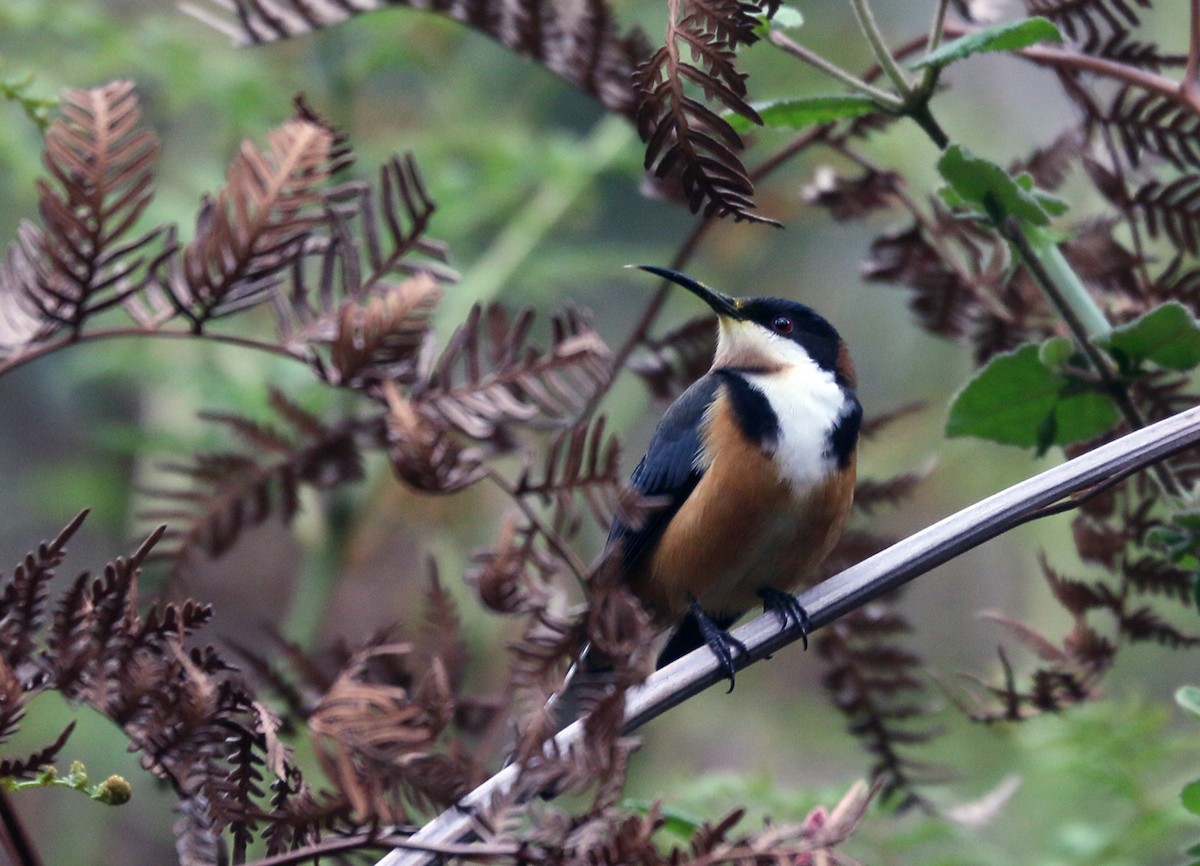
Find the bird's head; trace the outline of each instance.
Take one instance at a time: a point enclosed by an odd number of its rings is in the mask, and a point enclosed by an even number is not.
[[[855,388],[855,371],[846,347],[835,328],[811,308],[797,302],[774,297],[741,298],[725,295],[677,271],[650,265],[638,265],[642,269],[676,283],[704,300],[717,315],[719,323],[718,343],[713,369],[737,368],[767,372],[779,370],[809,361],[832,374],[846,387]]]

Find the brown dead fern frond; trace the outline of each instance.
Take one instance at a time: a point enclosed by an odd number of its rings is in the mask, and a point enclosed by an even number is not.
[[[244,531],[273,517],[289,523],[300,508],[300,488],[326,489],[358,480],[361,476],[361,445],[381,439],[383,422],[378,418],[350,419],[330,425],[305,410],[278,391],[272,389],[269,406],[285,426],[282,430],[232,414],[206,413],[201,418],[225,426],[243,442],[246,450],[199,454],[193,462],[165,464],[162,468],[191,482],[187,489],[154,488],[143,491],[156,503],[144,509],[144,519],[171,522],[166,537],[168,548],[157,557],[170,560],[173,572],[183,569],[199,554],[216,558],[236,544]]]
[[[738,153],[745,145],[731,124],[704,103],[713,102],[760,125],[762,120],[746,100],[745,75],[735,69],[736,47],[754,40],[752,12],[773,11],[773,7],[754,7],[731,0],[670,0],[665,44],[651,55],[638,69],[637,82],[640,102],[637,114],[638,131],[646,142],[645,167],[660,178],[675,177],[691,210],[758,222],[774,222],[754,213],[753,185]],[[691,93],[693,88],[701,92],[704,102]],[[691,61],[684,59],[684,52],[690,53]]]
[[[494,447],[505,447],[511,425],[555,426],[580,411],[595,392],[607,384],[610,374],[610,351],[585,317],[571,310],[555,318],[551,348],[546,353],[528,346],[526,340],[534,318],[531,310],[512,317],[501,307],[494,305],[484,310],[476,305],[465,323],[452,335],[426,382],[418,384],[412,393],[422,413],[472,439],[489,442]]]
[[[407,6],[440,14],[485,33],[519,55],[533,60],[597,100],[609,111],[631,117],[636,104],[632,83],[632,72],[649,51],[641,30],[619,31],[613,10],[605,0],[584,0],[575,4],[550,0],[438,0],[430,4],[401,0],[361,0],[357,2],[318,5],[298,0],[208,0],[183,4],[186,11],[224,33],[241,46],[290,38],[338,24],[353,16],[388,7]]]
[[[410,385],[418,378],[423,351],[429,342],[433,314],[443,294],[442,287],[432,275],[421,271],[414,276],[362,300],[348,300],[338,307],[336,329],[331,341],[331,365],[337,383],[359,390],[373,390],[383,381]]]
[[[139,128],[141,109],[131,81],[117,81],[91,90],[68,90],[63,94],[62,117],[52,122],[45,136],[44,163],[51,177],[38,182],[41,227],[25,222],[8,257],[0,283],[7,326],[0,339],[12,351],[23,341],[39,341],[64,328],[76,336],[87,318],[118,305],[139,291],[146,281],[148,249],[161,234],[161,227],[136,236],[132,233],[152,197],[152,169],[159,152],[159,142],[152,132]]]
[[[673,400],[710,368],[716,345],[717,323],[715,316],[705,315],[690,320],[668,332],[659,338],[646,338],[639,347],[645,351],[630,359],[629,369],[643,380],[653,396],[660,400]]]
[[[409,645],[387,645],[366,650],[353,658],[314,709],[308,721],[314,749],[325,772],[343,792],[358,815],[390,823],[408,822],[412,810],[447,805],[466,790],[465,753],[441,750],[440,735],[453,719],[454,698],[444,667],[437,660],[411,688],[370,680],[367,664],[376,654],[409,654]]]
[[[324,218],[325,199],[320,187],[346,160],[334,146],[335,136],[327,127],[311,120],[293,119],[269,133],[265,151],[247,140],[227,170],[226,185],[214,198],[206,199],[197,220],[195,238],[177,255],[168,256],[159,263],[157,279],[167,292],[174,307],[199,333],[211,320],[268,300],[291,266],[304,253],[306,240]]]
[[[457,275],[443,264],[447,257],[446,245],[427,236],[436,205],[425,189],[412,154],[403,157],[393,156],[381,166],[378,186],[358,181],[348,182],[328,192],[323,228],[309,243],[305,259],[297,261],[292,270],[289,291],[277,293],[275,307],[281,334],[287,345],[299,349],[310,343],[328,343],[334,339],[344,306],[355,303],[366,304],[374,297],[393,293],[399,276],[404,284],[411,279],[452,281]]]
[[[601,416],[592,421],[577,424],[555,436],[550,442],[539,472],[535,474],[533,467],[526,465],[515,485],[514,495],[537,497],[544,505],[553,505],[559,512],[554,523],[577,523],[577,498],[582,498],[600,527],[606,529],[611,525],[614,515],[622,508],[625,484],[619,461],[620,447],[618,439],[613,435],[605,436],[606,420]]]

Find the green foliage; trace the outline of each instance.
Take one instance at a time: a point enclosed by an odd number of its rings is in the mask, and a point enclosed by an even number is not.
[[[1136,373],[1146,361],[1168,370],[1189,371],[1200,365],[1200,323],[1193,314],[1179,302],[1172,301],[1153,309],[1126,325],[1116,328],[1103,344],[1119,363],[1126,374]]]
[[[764,126],[778,128],[800,129],[808,126],[827,123],[839,120],[863,116],[879,110],[876,102],[867,96],[843,95],[817,96],[753,104]],[[753,128],[753,124],[746,118],[730,114],[727,119],[737,132],[744,132]]]
[[[49,123],[50,111],[59,104],[56,98],[33,95],[31,91],[36,78],[30,74],[18,79],[6,78],[0,80],[0,99],[14,103],[20,107],[28,118],[44,132]]]
[[[976,156],[968,149],[960,145],[952,145],[945,150],[938,162],[937,169],[950,186],[940,192],[948,203],[955,206],[977,206],[992,223],[998,226],[1003,224],[1006,217],[1012,216],[1025,223],[1039,227],[1048,225],[1051,216],[1063,214],[1067,207],[1060,199],[1037,189],[1029,175],[1012,176],[996,163]]]
[[[1110,429],[1118,420],[1118,412],[1109,397],[1078,377],[1068,375],[1044,362],[1039,345],[1029,344],[1013,352],[995,357],[959,392],[952,403],[946,426],[946,434],[952,437],[973,436],[1004,444],[1036,449],[1039,456],[1054,445],[1063,445],[1092,438]]]
[[[132,787],[122,776],[112,775],[101,782],[90,785],[85,766],[81,761],[72,761],[67,775],[61,775],[52,764],[45,766],[31,779],[22,781],[9,777],[0,777],[0,790],[15,792],[38,788],[55,787],[63,787],[84,793],[91,799],[104,804],[117,806],[127,804],[132,796]]]
[[[943,44],[913,64],[913,69],[926,68],[941,69],[958,60],[980,53],[1018,50],[1040,42],[1062,42],[1063,38],[1057,27],[1046,18],[1032,17],[1022,20],[997,24]]]

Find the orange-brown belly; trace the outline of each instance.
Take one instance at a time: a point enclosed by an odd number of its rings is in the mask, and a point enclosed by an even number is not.
[[[756,592],[765,587],[793,591],[821,564],[841,535],[852,503],[855,475],[854,462],[811,489],[797,490],[779,479],[768,457],[756,446],[737,437],[720,450],[692,493],[671,520],[654,552],[630,576],[631,586],[661,627],[681,619],[693,598],[709,614],[739,614],[761,603]]]

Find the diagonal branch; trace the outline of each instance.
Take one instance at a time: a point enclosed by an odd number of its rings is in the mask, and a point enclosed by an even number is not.
[[[810,589],[800,598],[814,629],[824,626],[882,595],[1022,523],[1044,508],[1116,477],[1125,477],[1200,442],[1200,410],[1199,406],[1132,433],[975,503]],[[726,677],[711,653],[701,649],[653,674],[643,686],[631,692],[626,704],[624,731],[631,731]],[[408,840],[408,848],[430,847],[467,838],[471,831],[474,812],[517,784],[520,766],[509,765],[466,796],[456,806],[438,816]],[[767,613],[739,628],[735,634],[749,650],[734,660],[735,667],[744,668],[802,637],[797,625],[780,631],[777,618]],[[423,866],[433,861],[429,854],[394,850],[376,866]],[[578,721],[562,731],[548,748],[564,751],[581,738],[584,724]]]

